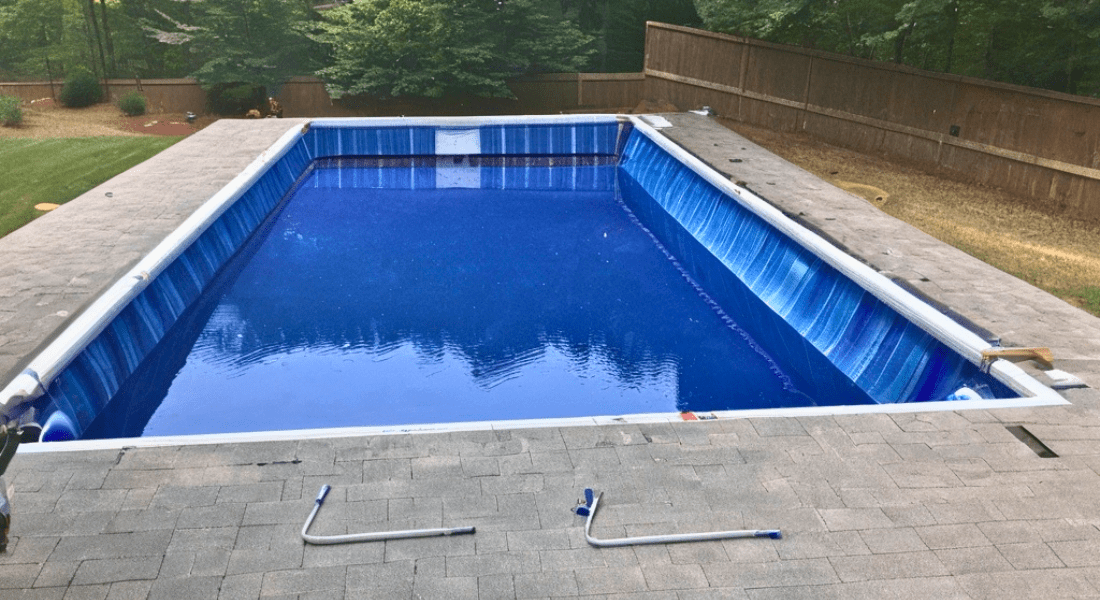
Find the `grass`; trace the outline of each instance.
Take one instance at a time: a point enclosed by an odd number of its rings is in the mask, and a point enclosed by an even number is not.
[[[151,157],[180,140],[181,137],[101,137],[34,139],[24,138],[0,138],[0,236],[6,235],[44,213],[33,207],[40,203],[63,204],[116,175]]]
[[[1055,293],[1061,297],[1073,298],[1078,300],[1074,303],[1094,314],[1100,316],[1100,287],[1096,286],[1083,286],[1070,289],[1058,289]]]

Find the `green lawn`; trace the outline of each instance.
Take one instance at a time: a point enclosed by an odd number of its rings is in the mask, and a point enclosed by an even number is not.
[[[38,203],[63,204],[95,186],[145,160],[177,142],[181,137],[151,137],[103,137],[46,139],[0,138],[0,237],[7,234],[44,213],[33,208]]]

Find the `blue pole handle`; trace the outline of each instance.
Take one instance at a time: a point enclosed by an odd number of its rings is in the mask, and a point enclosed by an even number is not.
[[[316,499],[316,504],[320,506],[331,489],[331,487],[326,484],[322,486]]]

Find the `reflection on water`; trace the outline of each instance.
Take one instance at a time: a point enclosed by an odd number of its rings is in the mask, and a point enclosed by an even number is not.
[[[188,348],[161,353],[167,380],[154,383],[147,371],[129,389],[162,396],[144,408],[114,406],[112,416],[149,435],[657,412],[782,406],[794,392],[784,388],[784,375],[728,322],[730,317],[708,305],[616,199],[614,192],[558,192],[552,191],[320,189],[304,185],[284,209],[251,260],[194,321],[195,333],[182,336]]]

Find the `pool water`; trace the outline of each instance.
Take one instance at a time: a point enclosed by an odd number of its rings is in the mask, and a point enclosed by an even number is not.
[[[650,232],[620,195],[615,165],[554,168],[506,167],[492,171],[501,184],[495,189],[466,189],[467,178],[487,176],[476,167],[453,170],[450,188],[417,190],[418,166],[315,168],[174,328],[85,432],[84,438],[119,437],[586,416],[870,402],[865,398],[815,398],[739,325],[737,306],[718,306]]]

